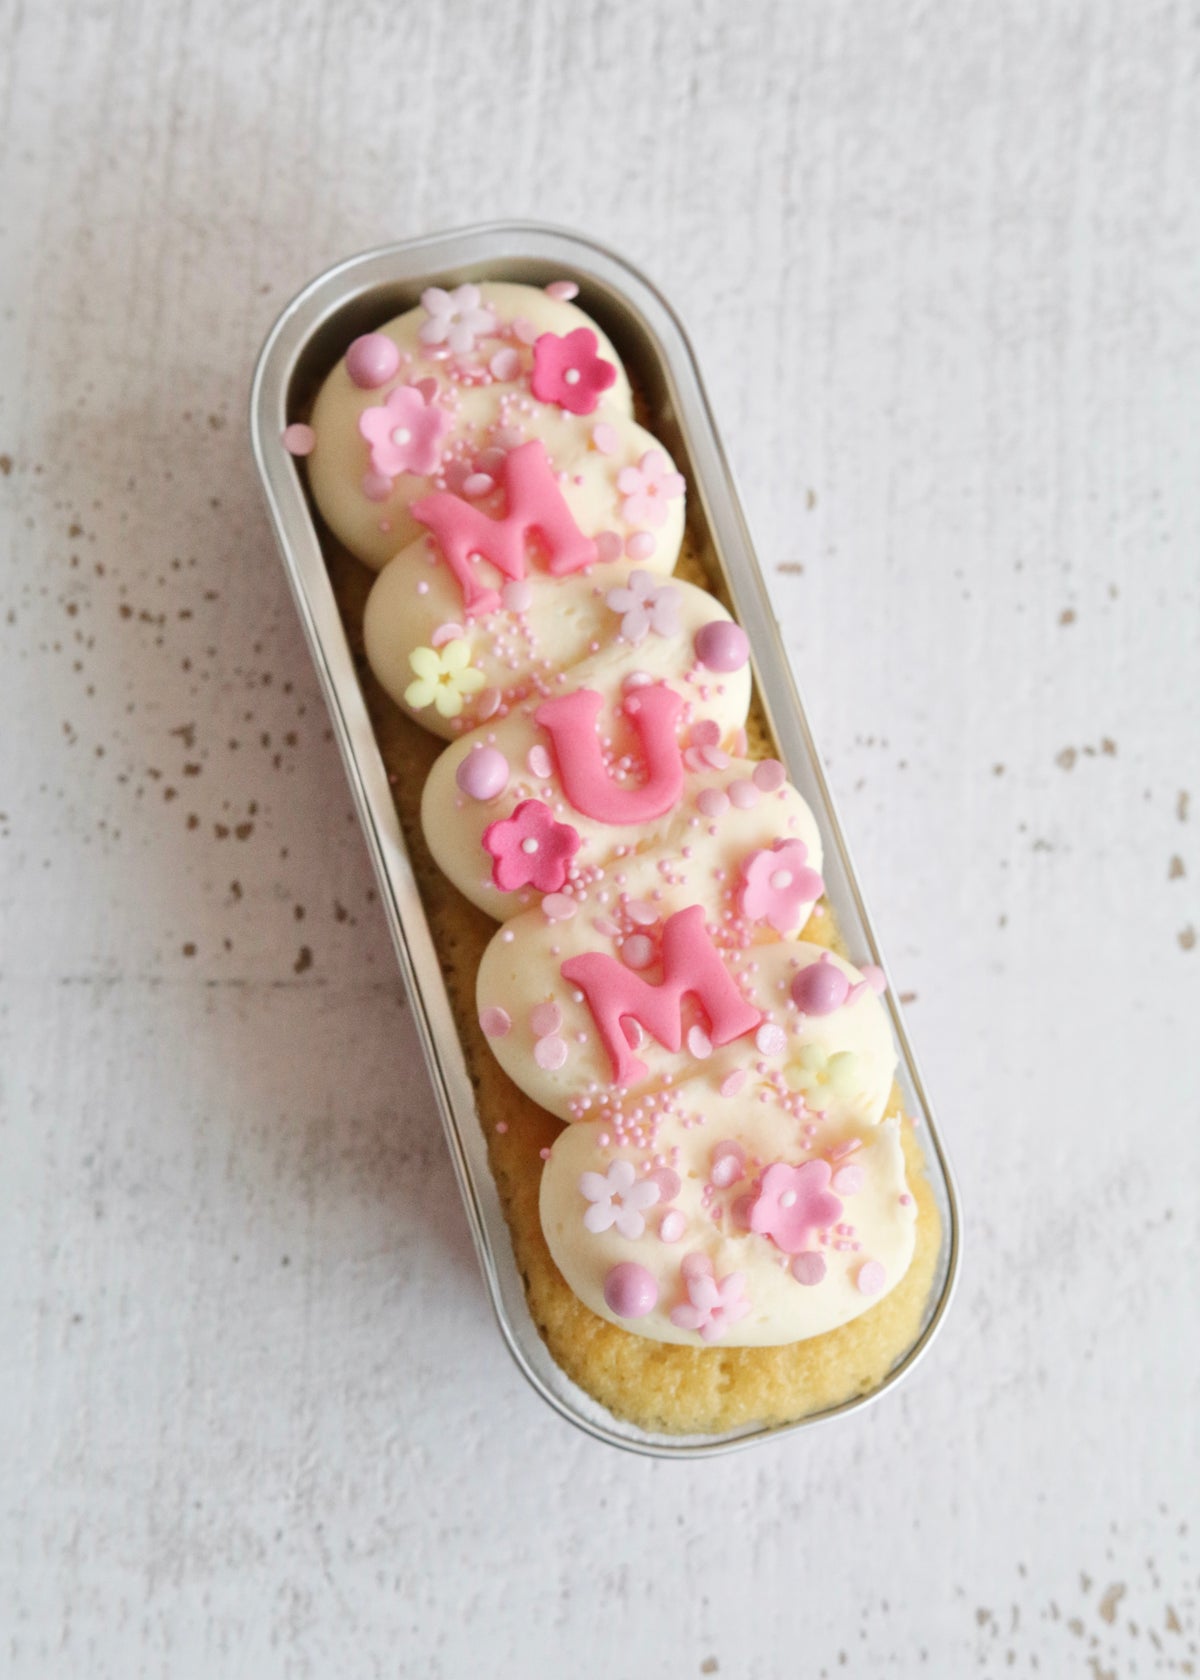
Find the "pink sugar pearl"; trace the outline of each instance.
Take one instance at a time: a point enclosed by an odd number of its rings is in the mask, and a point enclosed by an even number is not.
[[[731,673],[741,669],[749,659],[749,642],[745,632],[739,625],[726,620],[716,620],[704,625],[696,632],[694,645],[697,658],[707,669],[720,673]]]
[[[622,1262],[609,1269],[604,1284],[604,1299],[611,1312],[622,1318],[642,1318],[652,1311],[658,1301],[658,1287],[651,1273],[644,1267],[634,1262]]]
[[[400,358],[399,349],[391,339],[382,333],[369,333],[354,340],[347,351],[346,358],[347,373],[354,384],[363,389],[374,389],[386,383],[398,370]]]
[[[510,771],[507,758],[495,747],[481,747],[468,753],[458,766],[455,779],[459,790],[468,797],[481,802],[488,802],[504,792],[508,784]]]

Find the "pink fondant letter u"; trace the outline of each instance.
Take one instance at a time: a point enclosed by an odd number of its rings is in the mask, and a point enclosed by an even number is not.
[[[629,825],[652,820],[672,809],[682,795],[683,765],[674,727],[683,703],[679,694],[661,682],[636,690],[625,700],[624,709],[638,735],[646,765],[646,778],[637,786],[621,786],[611,778],[603,759],[595,725],[603,702],[601,694],[585,688],[544,702],[535,713],[535,720],[552,736],[560,781],[571,805],[583,815],[611,825]]]

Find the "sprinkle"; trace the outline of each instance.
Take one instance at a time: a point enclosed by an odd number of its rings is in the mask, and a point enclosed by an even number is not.
[[[723,790],[711,787],[700,790],[696,800],[697,809],[705,816],[711,819],[719,818],[729,807],[729,799]]]
[[[662,1217],[659,1227],[659,1237],[662,1242],[668,1244],[677,1243],[684,1236],[687,1226],[687,1220],[684,1214],[678,1209],[669,1209]]]
[[[556,922],[569,920],[577,914],[578,906],[573,899],[562,893],[555,892],[545,895],[540,903],[542,911],[548,921]]]
[[[761,1054],[770,1056],[781,1054],[786,1047],[787,1039],[783,1029],[776,1024],[768,1022],[759,1027],[755,1037],[755,1044]]]
[[[528,611],[533,601],[533,589],[528,580],[521,579],[508,582],[501,592],[501,600],[506,609],[514,613],[522,613]]]
[[[625,553],[633,561],[643,561],[647,559],[654,553],[656,546],[656,540],[652,533],[640,530],[631,534],[627,539],[625,545]]]
[[[455,622],[445,622],[434,629],[430,636],[430,645],[436,649],[455,639],[464,637],[466,633],[463,627]]]
[[[605,421],[594,426],[591,436],[592,445],[601,455],[610,455],[616,451],[619,441],[616,429]]]
[[[565,1064],[568,1054],[568,1046],[564,1039],[556,1033],[538,1040],[534,1048],[534,1058],[538,1066],[547,1071],[556,1071]]]
[[[791,1262],[791,1274],[797,1282],[806,1286],[815,1286],[825,1278],[827,1268],[825,1259],[820,1253],[810,1251],[797,1254]]]
[[[727,791],[730,801],[736,808],[744,810],[752,809],[758,804],[760,796],[759,790],[752,781],[739,779],[730,784]]]
[[[512,1024],[511,1017],[504,1009],[496,1006],[487,1006],[480,1013],[479,1020],[481,1029],[487,1038],[502,1038],[510,1032]]]
[[[579,287],[574,281],[564,279],[549,283],[545,288],[547,296],[558,301],[570,301],[578,295]]]
[[[489,370],[497,381],[506,382],[516,378],[520,370],[520,357],[518,352],[513,346],[505,346],[495,353],[489,363]]]
[[[864,1168],[856,1163],[842,1168],[833,1176],[832,1189],[839,1194],[847,1196],[856,1194],[864,1188],[866,1181],[866,1174]]]
[[[622,958],[628,967],[638,970],[645,968],[652,962],[654,954],[652,941],[645,934],[634,934],[626,938],[621,947]]]
[[[293,423],[286,427],[282,434],[282,441],[285,449],[294,456],[303,457],[311,454],[316,444],[316,434],[310,426],[300,423]]]
[[[479,498],[489,493],[495,486],[494,481],[489,474],[482,472],[474,472],[467,475],[462,484],[462,493],[469,498]]]
[[[702,1060],[706,1059],[712,1054],[713,1046],[709,1035],[698,1025],[693,1025],[689,1030],[687,1036],[687,1047],[694,1058]]]
[[[530,1023],[534,1036],[539,1039],[558,1032],[562,1022],[561,1011],[556,1003],[546,1002],[534,1007],[530,1015]]]
[[[646,1176],[659,1186],[659,1201],[664,1205],[673,1201],[680,1193],[682,1186],[680,1175],[670,1167],[660,1166]]]
[[[763,793],[770,793],[782,786],[786,779],[786,772],[784,766],[778,760],[768,759],[757,764],[753,772],[752,779],[756,787]]]
[[[710,1175],[712,1184],[719,1189],[728,1189],[744,1176],[745,1158],[745,1149],[735,1140],[724,1140],[713,1148]]]
[[[719,1093],[722,1097],[729,1098],[737,1095],[742,1089],[746,1083],[748,1076],[746,1069],[735,1069],[725,1076],[719,1088]]]
[[[642,900],[635,900],[625,906],[626,912],[630,920],[640,926],[653,926],[659,921],[659,913],[654,906]]]
[[[882,1264],[874,1260],[870,1260],[860,1265],[855,1282],[859,1292],[867,1296],[872,1296],[881,1292],[886,1282],[886,1272]]]
[[[622,543],[618,534],[610,530],[604,530],[597,533],[594,538],[597,554],[597,560],[603,564],[612,563],[620,559],[622,551]]]

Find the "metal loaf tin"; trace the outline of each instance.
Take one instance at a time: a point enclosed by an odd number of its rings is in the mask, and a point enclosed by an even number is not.
[[[812,1427],[817,1421],[856,1410],[895,1385],[925,1351],[945,1314],[955,1281],[960,1244],[957,1192],[892,989],[885,996],[900,1053],[899,1082],[910,1114],[920,1119],[926,1163],[942,1219],[942,1243],[934,1283],[917,1338],[876,1391],[791,1424],[701,1437],[651,1435],[612,1416],[571,1382],[552,1360],[531,1319],[494,1183],[455,1020],[328,575],[323,530],[307,495],[303,471],[282,447],[281,432],[301,413],[352,339],[414,306],[423,288],[488,278],[541,285],[568,275],[580,285],[579,304],[607,331],[649,404],[648,425],[672,453],[689,484],[690,522],[751,641],[757,692],[790,778],[814,810],[825,841],[824,879],[841,930],[857,960],[882,961],[690,346],[677,318],[656,290],[622,260],[586,239],[539,224],[499,223],[399,244],[347,260],[314,280],[284,310],[264,345],[252,383],[251,430],[254,454],[290,583],[318,671],[375,871],[478,1255],[502,1335],[523,1373],[554,1410],[599,1440],[642,1454],[673,1458],[704,1457]]]

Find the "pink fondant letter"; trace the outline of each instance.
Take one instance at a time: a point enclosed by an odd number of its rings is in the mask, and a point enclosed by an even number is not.
[[[678,1052],[682,1039],[682,998],[694,994],[707,1013],[712,1044],[721,1046],[755,1029],[763,1016],[743,998],[706,931],[703,908],[697,904],[674,914],[665,922],[662,947],[663,979],[656,987],[608,954],[591,951],[570,959],[560,967],[564,978],[582,990],[611,1061],[616,1085],[630,1086],[647,1074],[646,1064],[632,1054],[622,1022],[634,1019],[668,1050]]]
[[[683,789],[683,765],[674,727],[683,702],[679,694],[661,682],[636,690],[624,701],[624,709],[638,735],[646,763],[646,778],[638,787],[619,786],[606,770],[595,728],[602,702],[602,695],[586,688],[542,703],[534,718],[552,736],[560,781],[571,805],[581,814],[612,825],[638,824],[662,816],[678,802]]]
[[[596,562],[596,544],[580,532],[564,500],[542,443],[535,439],[507,453],[501,472],[507,499],[506,516],[495,520],[461,497],[447,491],[436,491],[412,503],[412,516],[430,529],[460,586],[468,617],[492,612],[500,604],[497,591],[479,586],[472,563],[481,556],[511,580],[525,577],[526,542],[535,533],[545,547],[549,572],[555,575],[569,574]]]

